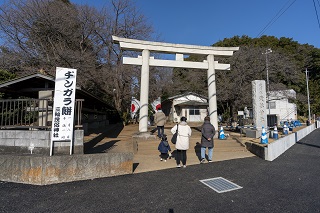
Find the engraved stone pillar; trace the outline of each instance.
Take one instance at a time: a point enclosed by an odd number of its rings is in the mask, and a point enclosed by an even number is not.
[[[264,127],[267,128],[267,120],[266,101],[266,84],[264,80],[254,80],[256,81],[252,81],[252,94],[253,114],[253,118],[254,124],[258,130],[261,130],[263,126]]]

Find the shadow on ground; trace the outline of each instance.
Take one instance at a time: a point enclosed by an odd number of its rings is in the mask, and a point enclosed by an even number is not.
[[[194,146],[194,150],[197,157],[198,157],[199,161],[201,160],[201,145],[198,141],[196,144],[196,146]]]
[[[97,147],[94,146],[99,143],[102,140],[107,137],[108,138],[117,138],[123,129],[124,127],[122,123],[117,123],[119,124],[111,125],[110,127],[97,130],[95,130],[95,134],[99,134],[97,136],[88,141],[84,143],[84,153],[87,154],[97,153],[101,153],[113,146],[113,145],[120,140],[117,140],[111,141]]]
[[[312,144],[305,143],[301,142],[295,142],[298,144],[309,146],[313,147],[320,148],[320,146]]]
[[[133,174],[134,172],[137,168],[139,165],[139,163],[133,163]]]
[[[87,151],[85,154],[103,153],[104,153],[113,148],[116,146],[115,144],[121,140],[112,140],[103,144],[92,148],[88,150]]]

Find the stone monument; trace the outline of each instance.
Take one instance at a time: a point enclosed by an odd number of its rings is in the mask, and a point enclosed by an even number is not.
[[[264,80],[254,80],[256,81],[252,81],[252,94],[253,114],[253,118],[254,124],[257,130],[261,130],[263,126],[264,127],[267,128],[267,122],[266,103],[266,84]]]
[[[253,115],[253,123],[254,121],[255,130],[247,130],[246,132],[246,136],[249,137],[253,138],[257,138],[261,136],[262,127],[263,127],[267,128],[266,97],[266,84],[264,80],[256,80],[252,81],[252,95]]]

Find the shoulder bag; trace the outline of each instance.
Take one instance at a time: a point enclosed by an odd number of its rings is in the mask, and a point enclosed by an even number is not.
[[[174,144],[176,144],[178,132],[178,125],[177,123],[177,128],[175,133],[173,135],[171,139],[171,142]]]

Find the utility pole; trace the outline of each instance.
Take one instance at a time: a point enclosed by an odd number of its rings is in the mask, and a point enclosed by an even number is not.
[[[269,113],[268,113],[270,116],[270,99],[269,95],[270,95],[269,78],[268,65],[268,54],[272,52],[271,48],[268,48],[265,53],[262,53],[266,55],[266,70],[267,86],[267,97],[268,105]]]
[[[310,109],[310,103],[309,94],[308,79],[308,72],[307,67],[305,72],[306,74],[306,79],[307,91],[308,105],[308,119],[311,124],[311,119],[310,114],[311,116]]]

